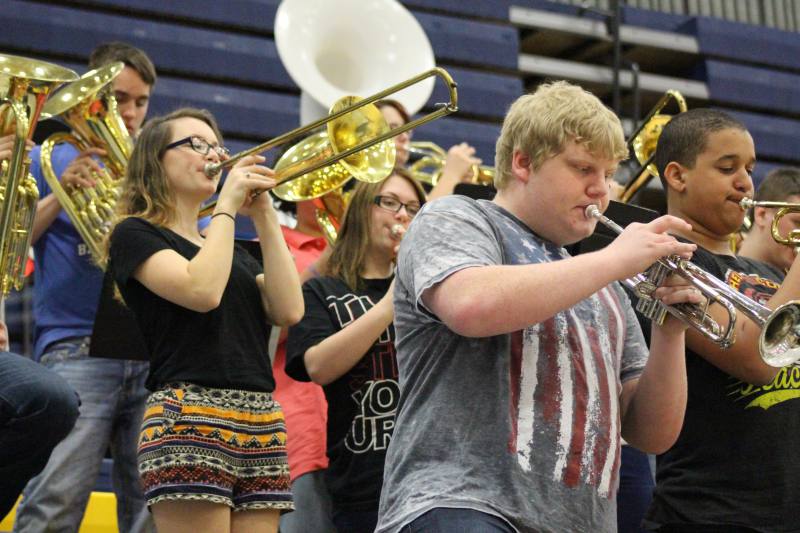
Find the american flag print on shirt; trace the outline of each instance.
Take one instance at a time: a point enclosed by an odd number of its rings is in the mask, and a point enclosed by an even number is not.
[[[569,487],[575,487],[581,484],[593,487],[601,497],[609,498],[616,492],[620,454],[619,371],[626,333],[625,313],[618,295],[612,287],[605,287],[591,297],[545,321],[511,335],[510,379],[511,391],[510,417],[512,426],[508,444],[522,471],[529,473],[533,470]]]

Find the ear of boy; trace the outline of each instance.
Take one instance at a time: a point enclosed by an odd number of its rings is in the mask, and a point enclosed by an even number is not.
[[[679,163],[675,162],[671,162],[665,167],[664,174],[664,178],[669,187],[677,192],[681,192],[685,189],[686,183],[686,177]]]

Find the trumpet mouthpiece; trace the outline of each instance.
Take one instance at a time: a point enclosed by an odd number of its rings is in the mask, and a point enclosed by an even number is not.
[[[754,200],[751,198],[746,197],[741,199],[739,203],[740,207],[744,210],[746,210],[754,206]]]
[[[598,218],[601,216],[601,213],[596,205],[590,204],[585,209],[584,213],[587,219]]]

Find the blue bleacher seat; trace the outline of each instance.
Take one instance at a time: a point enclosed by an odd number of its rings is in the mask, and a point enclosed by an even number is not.
[[[145,14],[162,15],[225,27],[236,27],[251,30],[271,33],[274,28],[275,13],[281,0],[226,0],[222,3],[218,0],[193,0],[189,2],[162,2],[151,0],[76,0],[72,2],[90,7],[97,6],[124,10],[132,14]]]
[[[740,65],[725,61],[707,59],[700,62],[696,73],[706,84],[709,90],[710,100],[727,104],[735,104],[768,110],[778,110],[788,113],[800,113],[800,74],[785,72],[764,68]]]
[[[797,156],[797,145],[800,138],[800,121],[791,119],[774,117],[760,114],[724,109],[724,111],[744,123],[750,132],[754,140],[757,158],[762,159],[795,160]]]
[[[454,67],[446,67],[449,72],[458,85],[458,97],[460,114],[473,115],[502,119],[511,103],[524,91],[522,80],[515,76],[504,75],[481,72]],[[431,105],[438,102],[445,102],[449,100],[449,94],[444,84],[438,81],[429,103]]]
[[[648,28],[661,31],[674,32],[682,29],[693,16],[661,12],[653,10],[638,8],[631,6],[623,6],[622,17],[623,15],[623,24]]]
[[[484,1],[480,2],[465,2],[461,0],[401,0],[403,4],[410,8],[421,8],[447,12],[460,16],[508,20],[509,8],[511,4],[511,0],[493,0],[489,2]]]
[[[800,69],[800,40],[797,33],[759,26],[702,16],[690,18],[679,30],[694,35],[698,42],[700,53],[705,56],[713,56],[741,61],[796,69]]]
[[[278,57],[274,41],[268,38],[245,36],[227,32],[195,28],[116,15],[109,15],[73,8],[37,4],[33,10],[30,3],[17,0],[7,0],[3,3],[4,31],[0,33],[0,46],[15,49],[19,47],[40,53],[68,55],[83,59],[98,43],[119,39],[144,49],[161,71],[170,71],[196,77],[213,77],[297,90]]]
[[[413,12],[431,42],[437,60],[444,62],[452,61],[488,67],[496,67],[516,69],[519,46],[517,30],[510,26],[491,23],[473,21],[451,17],[418,12]]]

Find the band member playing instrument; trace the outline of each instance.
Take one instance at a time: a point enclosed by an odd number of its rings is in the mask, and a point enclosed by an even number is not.
[[[335,244],[322,276],[307,281],[303,288],[306,312],[301,322],[290,329],[287,353],[287,375],[299,380],[311,380],[323,386],[328,402],[328,431],[327,440],[329,464],[325,479],[332,498],[334,523],[339,531],[351,533],[373,532],[376,523],[386,449],[391,438],[398,398],[398,379],[394,345],[392,286],[396,248],[406,227],[425,201],[424,193],[418,183],[401,170],[380,183],[359,183],[354,190]]]
[[[737,255],[750,258],[770,265],[784,272],[789,270],[797,254],[796,247],[779,243],[773,238],[771,228],[779,208],[765,207],[756,207],[752,209],[751,220],[751,226],[739,248]],[[755,200],[761,202],[767,201],[791,203],[800,203],[800,168],[785,167],[774,170],[768,174],[760,185],[755,195]],[[778,223],[779,234],[786,237],[793,231],[800,228],[800,213],[793,212],[781,217]]]
[[[78,396],[62,377],[25,357],[10,352],[9,333],[5,323],[0,320],[0,480],[0,521],[11,510],[28,481],[45,467],[53,449],[71,430],[78,416]],[[0,138],[0,162],[10,160],[13,152],[14,134]],[[28,149],[33,146],[29,142]]]
[[[684,426],[676,443],[658,458],[656,491],[645,522],[649,529],[661,531],[795,531],[797,526],[797,509],[800,502],[800,458],[797,453],[797,430],[800,426],[800,386],[792,366],[779,370],[765,364],[759,355],[759,326],[741,315],[736,325],[736,341],[726,351],[691,329],[687,334],[688,401]],[[677,228],[677,234],[699,245],[691,261],[745,295],[773,309],[800,295],[800,269],[795,261],[780,288],[782,273],[773,266],[745,257],[734,257],[729,245],[729,235],[739,229],[745,216],[738,202],[754,193],[751,175],[755,162],[754,142],[744,125],[729,115],[716,110],[696,109],[676,115],[664,128],[657,145],[655,160],[666,189],[669,213],[691,223],[691,230]],[[721,324],[727,324],[727,316],[713,307],[710,314]]]
[[[65,378],[81,397],[80,416],[72,432],[55,448],[45,470],[28,484],[16,516],[15,531],[36,532],[51,530],[77,531],[107,449],[111,448],[118,523],[122,531],[136,530],[140,525],[152,527],[138,480],[136,465],[136,443],[146,395],[144,383],[147,372],[147,362],[89,357],[89,342],[104,274],[93,262],[88,249],[48,185],[41,170],[40,153],[37,147],[32,152],[31,174],[35,177],[40,194],[33,230],[35,257],[34,310],[35,322],[35,358]],[[153,64],[143,51],[123,43],[107,43],[95,49],[90,58],[90,69],[118,61],[125,62],[125,68],[112,82],[122,118],[131,135],[135,136],[144,121],[152,88],[157,78]],[[101,169],[93,157],[102,153],[96,147],[79,153],[70,143],[56,145],[53,151],[53,168],[64,187],[90,187],[94,185],[93,172]]]
[[[429,200],[452,194],[457,184],[471,179],[473,166],[481,164],[481,160],[475,156],[475,148],[463,142],[453,146],[448,150],[446,159],[443,164],[441,176],[436,184],[427,195]],[[392,129],[402,126],[409,122],[410,117],[404,106],[396,100],[387,99],[376,102],[389,126]],[[394,137],[396,150],[396,158],[395,165],[403,169],[408,162],[410,144],[413,132],[408,131]]]
[[[284,327],[298,321],[304,312],[299,280],[268,195],[255,193],[274,187],[273,171],[261,165],[263,156],[246,156],[229,171],[204,238],[199,233],[196,220],[202,203],[215,193],[220,175],[209,178],[204,171],[205,164],[219,162],[226,155],[214,118],[204,110],[182,109],[149,122],[139,137],[130,162],[118,210],[121,217],[110,238],[109,267],[123,297],[136,316],[151,355],[147,386],[150,391],[139,443],[139,469],[147,501],[159,531],[277,531],[279,510],[292,508],[285,448],[286,432],[280,407],[271,396],[274,385],[267,349],[270,323]],[[234,245],[234,223],[237,212],[251,218],[259,238],[264,265],[260,265],[243,248]]]
[[[690,255],[695,246],[679,242],[665,233],[690,226],[668,215],[646,225],[634,224],[603,250],[571,258],[563,247],[591,235],[596,224],[584,215],[588,205],[608,206],[608,181],[627,152],[620,120],[593,95],[565,82],[542,85],[534,94],[520,97],[507,113],[497,145],[496,198],[491,202],[450,195],[426,206],[415,219],[400,249],[394,300],[401,396],[393,440],[387,455],[378,531],[430,532],[539,531],[614,531],[620,436],[646,452],[667,450],[680,430],[685,402],[684,325],[671,318],[655,329],[649,359],[635,315],[617,280],[628,278],[669,253]],[[666,303],[702,300],[691,286],[660,287],[655,295]]]

